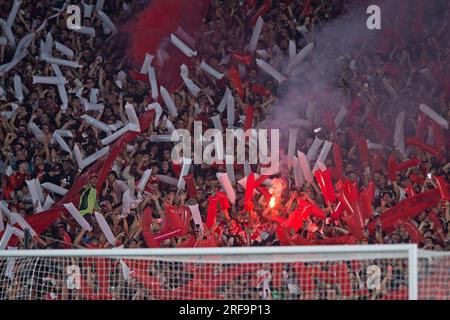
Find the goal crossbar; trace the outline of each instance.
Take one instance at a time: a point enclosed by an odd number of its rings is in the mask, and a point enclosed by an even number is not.
[[[39,258],[64,257],[68,258],[73,257],[139,258],[144,259],[158,258],[164,260],[189,261],[196,258],[202,261],[206,258],[208,263],[213,263],[226,260],[236,263],[264,261],[268,262],[272,259],[276,261],[334,261],[339,260],[343,261],[369,259],[403,258],[408,260],[408,299],[413,300],[418,300],[418,249],[416,244],[405,244],[403,245],[354,245],[332,246],[306,246],[272,247],[242,247],[210,248],[174,248],[142,249],[123,249],[119,248],[107,249],[80,249],[58,250],[8,250],[0,251],[0,258],[14,257],[19,258],[35,257]]]

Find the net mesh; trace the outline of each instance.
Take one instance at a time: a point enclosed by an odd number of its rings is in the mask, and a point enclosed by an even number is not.
[[[191,300],[209,299],[222,300],[359,300],[401,300],[408,299],[408,261],[407,254],[368,253],[354,254],[319,254],[220,256],[194,256],[118,257],[0,257],[0,300],[7,300]],[[450,296],[450,255],[442,255],[436,256],[427,254],[414,263],[418,263],[418,299],[433,299],[448,300]]]

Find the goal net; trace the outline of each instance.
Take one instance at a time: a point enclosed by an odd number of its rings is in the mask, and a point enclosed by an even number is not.
[[[298,300],[319,299],[323,300],[434,299],[448,300],[450,296],[450,254],[425,252],[417,249],[416,245],[385,245],[369,246],[353,246],[210,248],[172,249],[51,250],[18,251],[10,250],[0,252],[0,300],[152,300],[204,300],[208,299],[225,300]]]

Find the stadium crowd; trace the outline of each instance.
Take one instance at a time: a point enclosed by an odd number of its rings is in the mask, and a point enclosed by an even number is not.
[[[213,227],[195,225],[188,206],[198,204],[203,223],[207,221],[209,198],[221,191],[221,185],[215,173],[225,171],[225,165],[191,165],[196,191],[195,196],[161,181],[161,175],[178,179],[182,167],[171,162],[172,143],[150,142],[150,136],[170,134],[170,122],[178,129],[185,128],[192,132],[193,121],[203,121],[204,129],[215,127],[210,117],[220,114],[217,109],[227,87],[232,89],[236,107],[235,122],[244,125],[249,104],[254,108],[252,127],[270,127],[283,103],[283,87],[259,69],[254,59],[240,65],[242,92],[237,88],[229,69],[244,52],[252,34],[251,20],[260,6],[270,4],[263,17],[265,22],[257,49],[272,66],[280,68],[289,55],[289,41],[294,40],[299,50],[314,41],[326,25],[345,16],[354,5],[365,1],[326,0],[297,1],[214,1],[195,39],[195,49],[199,53],[189,74],[202,91],[195,98],[184,85],[172,94],[178,114],[175,118],[164,110],[158,124],[154,122],[120,153],[103,185],[97,189],[98,177],[93,175],[81,190],[77,208],[93,229],[87,232],[68,214],[64,214],[44,232],[33,237],[28,247],[33,249],[182,247],[205,246],[274,246],[296,244],[394,244],[416,242],[424,250],[449,251],[450,200],[443,199],[408,220],[385,229],[379,219],[385,212],[414,195],[438,189],[435,176],[449,180],[448,131],[438,127],[419,110],[419,103],[425,103],[448,121],[450,117],[450,37],[448,21],[450,5],[439,1],[425,1],[425,19],[420,34],[402,42],[391,35],[395,44],[383,47],[384,36],[379,36],[357,48],[351,55],[342,57],[337,52],[328,84],[350,102],[343,124],[336,126],[328,120],[340,111],[335,105],[318,106],[317,116],[310,119],[311,125],[298,129],[297,148],[306,154],[317,137],[339,145],[342,159],[342,173],[332,172],[334,186],[339,180],[355,182],[360,192],[374,183],[374,195],[362,235],[356,238],[344,216],[334,215],[337,203],[328,202],[316,180],[296,187],[294,172],[283,167],[275,177],[283,181],[284,189],[274,208],[269,208],[263,194],[255,192],[252,209],[244,203],[245,188],[233,182],[237,198],[236,205],[220,209]],[[63,1],[25,1],[21,6],[12,29],[16,42],[31,32],[36,32],[25,58],[1,78],[0,85],[4,90],[0,103],[0,173],[1,181],[0,198],[9,210],[26,217],[38,214],[25,181],[37,178],[41,184],[48,182],[69,189],[81,174],[76,159],[53,139],[54,130],[70,130],[73,137],[64,139],[72,151],[77,144],[85,158],[100,149],[107,134],[80,117],[87,114],[108,125],[127,122],[126,104],[131,103],[139,116],[152,101],[150,82],[133,79],[129,72],[140,68],[139,63],[127,58],[128,34],[106,32],[97,11],[83,19],[83,25],[95,28],[95,37],[66,29],[66,12],[49,21],[42,30],[36,31],[43,21],[55,12],[52,7],[62,8]],[[394,290],[405,290],[405,261],[383,268],[383,291],[354,293],[366,276],[361,265],[301,264],[283,270],[283,298],[333,299],[343,295],[342,287],[334,285],[332,280],[320,278],[321,270],[343,267],[354,291],[346,298],[377,297],[386,296]],[[57,87],[52,85],[32,84],[33,76],[54,76],[52,65],[40,59],[40,40],[46,41],[47,32],[51,32],[53,39],[73,50],[74,58],[83,68],[60,67],[67,81],[68,107],[63,111]],[[249,293],[247,284],[255,274],[245,273],[232,281],[216,284],[222,298],[243,298],[264,295],[264,279]],[[148,1],[111,0],[105,3],[104,10],[118,27],[142,11]],[[408,144],[403,152],[392,145],[397,115],[406,110],[405,137],[415,137],[433,150]],[[156,288],[144,288],[135,276],[130,289],[118,292],[107,290],[99,296],[106,298],[155,298]],[[294,233],[281,223],[304,202],[317,206],[324,215],[307,215]],[[179,278],[188,281],[194,273],[175,265],[164,268],[155,264],[149,275],[162,282],[170,278]],[[58,279],[51,285],[45,283],[50,298],[76,298],[76,293],[68,293],[65,282]],[[394,157],[398,163],[413,159],[418,160],[417,164],[395,173],[395,181],[389,178],[389,162]],[[117,241],[111,245],[96,222],[94,212],[104,215]],[[294,284],[306,269],[317,275],[311,290]],[[183,230],[175,236],[159,241],[154,237],[166,228],[169,220]],[[96,102],[105,104],[102,111],[84,111],[83,101],[90,98],[93,89],[97,93]],[[215,70],[226,74],[223,80],[216,80],[198,67],[204,57]],[[368,150],[369,158],[363,161],[360,136],[385,147]],[[6,298],[19,297],[22,290],[18,275],[4,293]],[[0,44],[0,65],[13,60],[14,51],[6,44]],[[25,94],[22,102],[16,99],[14,75],[21,75]],[[151,169],[151,176],[141,197],[136,186],[147,169]],[[0,16],[6,20],[14,1],[7,0],[0,3]],[[292,121],[308,118],[306,105],[299,105]],[[130,212],[123,212],[124,195],[127,191],[133,200]],[[319,62],[314,51],[303,62],[311,67]],[[244,166],[235,166],[236,181],[245,177]],[[332,153],[324,163],[329,168],[338,168]],[[56,204],[62,196],[44,189],[44,196],[50,195]],[[176,290],[182,284],[164,283],[164,290]],[[29,127],[32,122],[43,132],[37,137]],[[283,131],[281,147],[287,151],[287,133]],[[108,270],[119,270],[120,264],[109,263]],[[414,17],[418,10],[411,5],[409,14]],[[26,245],[23,237],[17,244],[18,249]],[[281,295],[272,290],[269,295],[275,299]],[[251,171],[258,173],[261,166],[253,165]],[[264,278],[266,265],[257,274]],[[226,117],[221,117],[223,128],[227,126]],[[167,268],[177,276],[165,275]],[[4,213],[4,225],[10,222]],[[85,281],[98,284],[90,277]],[[433,21],[426,18],[431,11]],[[223,58],[232,54],[230,62]]]

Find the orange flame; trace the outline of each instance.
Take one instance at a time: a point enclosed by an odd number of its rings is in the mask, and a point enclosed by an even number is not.
[[[270,208],[274,208],[275,206],[275,200],[276,200],[274,196],[272,196],[269,202],[269,206]]]

